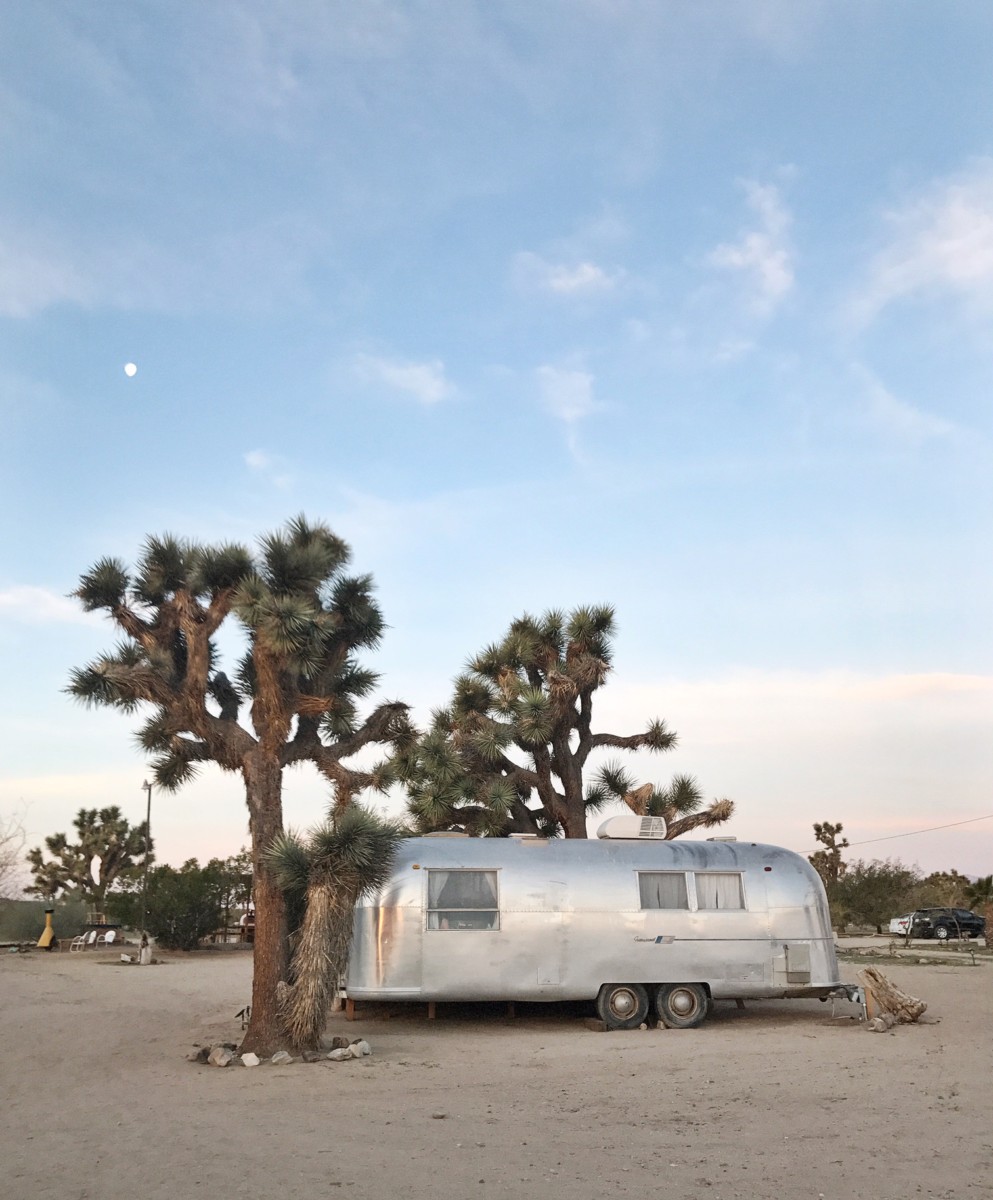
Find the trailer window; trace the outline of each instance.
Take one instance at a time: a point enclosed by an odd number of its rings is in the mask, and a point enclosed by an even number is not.
[[[696,872],[697,907],[701,910],[738,910],[745,909],[741,873]]]
[[[641,909],[689,909],[685,872],[639,872]]]
[[[497,871],[459,870],[428,870],[428,917],[427,926],[429,930],[494,930],[499,928]]]

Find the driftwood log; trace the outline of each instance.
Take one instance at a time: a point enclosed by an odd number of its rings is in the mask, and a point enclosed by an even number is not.
[[[899,989],[876,968],[867,966],[858,975],[870,995],[875,1007],[880,1010],[868,1023],[868,1028],[872,1031],[882,1032],[900,1023],[916,1023],[928,1007],[926,1002],[905,993]]]

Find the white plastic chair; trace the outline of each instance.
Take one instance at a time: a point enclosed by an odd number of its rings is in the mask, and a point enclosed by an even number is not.
[[[98,935],[95,929],[83,934],[74,937],[70,945],[70,952],[83,951],[88,948],[96,947]]]
[[[99,935],[96,940],[96,946],[111,946],[116,939],[116,930],[112,929],[104,933]]]

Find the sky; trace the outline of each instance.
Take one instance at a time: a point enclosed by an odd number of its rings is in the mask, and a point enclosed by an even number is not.
[[[707,796],[733,798],[737,813],[720,834],[812,852],[814,821],[841,821],[856,856],[987,875],[993,870],[993,725],[991,375],[993,359],[993,7],[972,2],[576,0],[230,0],[222,5],[16,0],[0,7],[0,479],[4,554],[0,558],[0,814],[21,813],[32,844],[70,825],[77,808],[116,804],[136,822],[144,818],[148,769],[123,715],[80,707],[63,692],[70,672],[117,642],[112,627],[68,598],[82,573],[104,555],[134,563],[148,534],[249,543],[298,514],[326,522],[352,545],[354,570],[373,574],[389,631],[367,664],[382,674],[377,699],[405,699],[422,725],[469,658],[523,613],[609,602],[618,613],[614,673],[598,699],[594,729],[629,734],[658,715],[680,736],[676,751],[631,762],[641,781],[693,773]],[[230,855],[248,840],[240,780],[211,769],[176,795],[154,792],[152,826],[160,862]],[[317,775],[302,769],[286,775],[286,822],[301,828],[319,822],[329,799]]]

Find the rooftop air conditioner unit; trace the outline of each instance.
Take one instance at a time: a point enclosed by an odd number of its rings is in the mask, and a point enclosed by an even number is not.
[[[661,817],[629,815],[624,815],[611,818],[601,824],[597,831],[597,838],[617,840],[665,840],[667,828],[665,819]]]

